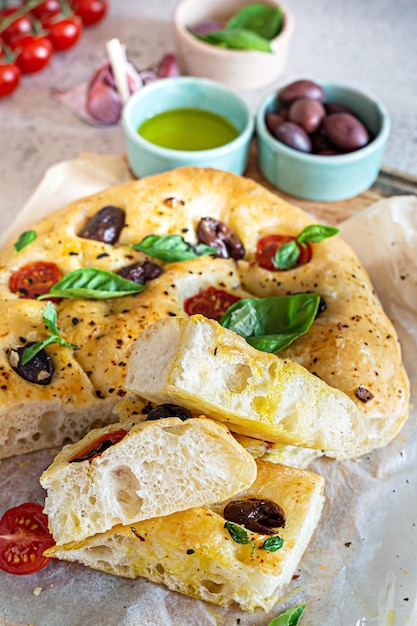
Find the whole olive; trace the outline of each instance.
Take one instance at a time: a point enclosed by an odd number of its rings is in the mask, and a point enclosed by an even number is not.
[[[347,106],[343,104],[336,102],[333,102],[324,104],[327,115],[330,115],[336,113],[348,113],[353,114],[352,110]]]
[[[109,205],[100,209],[88,222],[78,234],[79,237],[85,238],[115,245],[125,224],[125,211],[117,206]]]
[[[165,403],[156,406],[149,411],[146,418],[147,421],[156,420],[162,419],[170,417],[177,417],[184,421],[193,417],[192,413],[187,409],[178,405],[170,403]]]
[[[317,131],[311,134],[311,138],[313,147],[313,153],[319,153],[326,150],[334,149],[334,146],[325,132],[322,123]]]
[[[287,110],[282,110],[278,112],[267,112],[265,115],[265,123],[270,133],[275,136],[275,132],[279,125],[286,121],[288,116],[287,114]]]
[[[323,126],[325,131],[332,142],[336,147],[345,152],[354,151],[366,145],[369,141],[369,133],[362,123],[355,117],[348,113],[335,113],[326,117],[323,121]]]
[[[325,93],[323,88],[315,82],[305,79],[292,82],[284,88],[279,95],[279,102],[286,104],[290,104],[300,98],[309,98],[323,102],[325,101]]]
[[[308,134],[312,133],[318,129],[326,113],[324,107],[320,101],[309,98],[299,98],[292,103],[289,110],[288,117],[290,121],[300,125]]]
[[[302,127],[292,122],[284,122],[275,130],[275,137],[280,141],[290,147],[299,151],[310,153],[312,150],[312,143],[309,136]]]

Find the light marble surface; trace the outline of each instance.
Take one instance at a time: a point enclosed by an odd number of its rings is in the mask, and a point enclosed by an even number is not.
[[[172,16],[176,0],[112,0],[110,15],[98,26],[86,30],[79,44],[71,51],[54,57],[51,65],[42,73],[24,77],[20,87],[13,96],[0,101],[0,225],[2,229],[9,225],[41,179],[47,168],[58,161],[72,159],[85,150],[101,154],[119,154],[124,152],[124,140],[120,126],[99,129],[82,122],[50,96],[51,88],[67,88],[89,79],[105,56],[105,42],[115,36],[127,45],[129,58],[141,69],[155,62],[166,52],[173,49]],[[295,16],[295,30],[287,67],[275,85],[256,92],[243,93],[254,112],[267,91],[298,78],[311,78],[323,82],[340,82],[366,91],[385,103],[392,117],[392,129],[383,164],[417,176],[417,0],[398,0],[394,4],[388,0],[317,0],[313,3],[308,0],[287,0],[286,5]]]

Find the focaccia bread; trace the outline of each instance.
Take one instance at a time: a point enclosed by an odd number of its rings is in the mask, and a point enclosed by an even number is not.
[[[184,421],[177,417],[168,418],[134,424],[130,422],[120,423],[92,431],[78,443],[65,446],[41,476],[40,482],[47,491],[45,507],[51,531],[57,544],[81,540],[91,535],[103,532],[118,524],[128,524],[182,510],[223,500],[251,485],[256,477],[256,465],[254,459],[232,436],[224,426],[208,419],[189,418]]]
[[[330,386],[298,364],[252,348],[241,336],[200,315],[195,315],[188,318],[166,318],[148,326],[133,344],[128,365],[126,389],[154,402],[175,402],[193,411],[199,411],[215,419],[226,423],[232,431],[260,439],[334,452],[339,458],[356,456],[368,443],[356,406],[346,394]]]
[[[306,333],[279,354],[282,358],[295,360],[330,385],[343,391],[357,407],[370,442],[362,451],[384,445],[396,435],[408,414],[409,386],[395,329],[385,314],[366,273],[353,250],[337,236],[311,244],[313,253],[309,262],[287,270],[270,270],[260,266],[256,249],[261,238],[273,234],[296,237],[305,226],[313,223],[312,218],[252,181],[223,171],[186,167],[121,185],[75,202],[34,225],[28,245],[15,247],[13,240],[0,251],[0,314],[5,331],[1,334],[0,435],[0,458],[77,440],[92,427],[114,421],[113,406],[128,394],[125,387],[126,369],[132,343],[149,323],[168,316],[187,317],[183,302],[211,287],[239,298],[246,295],[260,297],[314,291],[321,296],[326,306]],[[43,349],[55,367],[49,381],[42,369],[29,381],[16,366],[16,353],[24,351],[29,342],[41,342],[49,336],[44,318],[46,302],[36,297],[73,271],[107,271],[114,275],[128,270],[132,264],[147,265],[140,279],[145,289],[135,294],[97,299],[97,295],[53,298],[59,332],[70,347],[53,343]],[[199,243],[199,226],[204,218],[212,218],[223,234],[217,236],[217,245],[229,228],[241,243],[243,255],[233,256],[227,245],[222,252],[227,258],[201,256],[183,261],[160,260],[132,247],[149,235],[181,235],[191,247]],[[101,219],[103,209],[123,216],[113,238],[98,239],[90,223]],[[107,231],[102,219],[99,231]]]
[[[258,608],[270,610],[282,594],[283,588],[291,579],[317,527],[324,501],[323,491],[324,481],[321,476],[307,471],[261,461],[257,461],[257,479],[251,487],[234,496],[233,500],[250,499],[269,500],[281,506],[285,515],[285,526],[276,528],[279,537],[283,538],[283,546],[273,552],[261,547],[270,535],[247,530],[248,543],[237,543],[225,526],[224,508],[228,501],[213,507],[198,507],[126,526],[119,525],[109,531],[84,540],[50,548],[46,555],[69,561],[75,561],[108,573],[131,578],[142,576],[154,582],[164,584],[171,590],[226,607],[236,602],[243,610],[252,611]]]

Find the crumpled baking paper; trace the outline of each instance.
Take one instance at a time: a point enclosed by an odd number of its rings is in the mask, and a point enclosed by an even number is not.
[[[409,418],[398,437],[386,447],[356,460],[339,462],[319,458],[309,467],[326,478],[326,502],[320,523],[292,581],[283,592],[281,601],[270,614],[259,611],[249,615],[237,609],[226,609],[188,598],[142,579],[128,580],[93,571],[80,565],[53,561],[44,569],[30,576],[16,577],[0,571],[0,626],[27,624],[38,626],[211,626],[267,626],[271,619],[289,607],[304,603],[307,607],[299,624],[304,626],[417,626],[417,412],[415,408],[417,385],[417,196],[409,195],[381,200],[340,225],[342,235],[356,250],[367,269],[386,310],[396,326],[402,345],[405,364],[412,383],[412,406]],[[0,242],[17,235],[42,216],[78,198],[132,178],[124,157],[83,154],[78,159],[57,164],[51,168]],[[29,500],[42,502],[45,495],[38,481],[40,474],[52,462],[54,451],[46,450],[2,461],[0,465],[0,514],[8,508]]]

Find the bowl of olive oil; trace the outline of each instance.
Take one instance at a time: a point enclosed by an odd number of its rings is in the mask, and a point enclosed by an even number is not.
[[[141,177],[188,165],[203,167],[212,167],[242,175],[246,167],[250,142],[254,128],[254,117],[246,103],[240,96],[229,88],[213,80],[195,77],[175,77],[152,82],[132,95],[124,106],[122,118],[128,161],[135,176]]]

